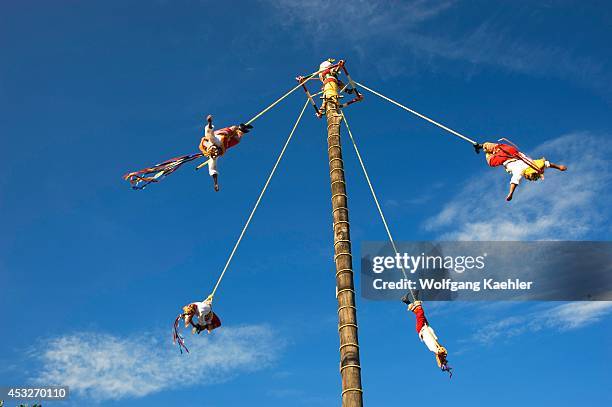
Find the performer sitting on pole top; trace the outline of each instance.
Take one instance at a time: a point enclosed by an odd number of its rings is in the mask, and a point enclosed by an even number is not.
[[[421,301],[415,300],[414,302],[410,302],[408,292],[401,300],[408,305],[408,310],[413,312],[416,316],[416,330],[422,342],[424,342],[428,349],[435,354],[437,363],[441,370],[448,372],[452,378],[451,368],[448,366],[447,357],[447,350],[439,343],[434,331],[429,325],[424,312]]]
[[[214,127],[212,123],[212,115],[207,115],[207,124],[205,127],[205,134],[200,143],[199,148],[203,155],[209,158],[208,166],[210,176],[213,178],[215,191],[219,191],[217,161],[219,157],[225,154],[226,150],[238,144],[241,140],[243,136],[251,130],[253,126],[249,124],[243,124],[231,126],[214,131]]]
[[[219,318],[212,310],[212,300],[208,297],[205,301],[191,303],[183,307],[183,312],[182,317],[185,323],[185,327],[192,326],[192,333],[199,334],[206,329],[209,333],[213,330],[221,326],[221,322]],[[197,323],[194,323],[193,319],[197,317]]]
[[[522,178],[532,181],[536,181],[544,178],[544,170],[547,168],[553,168],[564,172],[568,168],[564,165],[558,165],[547,160],[543,157],[539,159],[532,159],[523,153],[519,151],[515,145],[489,142],[476,145],[477,150],[481,149],[485,150],[487,163],[492,167],[501,166],[503,165],[506,171],[511,174],[510,189],[506,199],[508,201],[512,200],[514,193]]]
[[[330,99],[334,99],[337,104],[340,90],[344,89],[345,92],[350,94],[354,92],[353,87],[346,87],[338,78],[339,71],[343,68],[344,60],[335,65],[333,64],[334,60],[330,58],[322,62],[319,67],[319,78],[323,84],[323,102],[316,116],[321,117],[326,111],[327,101]]]

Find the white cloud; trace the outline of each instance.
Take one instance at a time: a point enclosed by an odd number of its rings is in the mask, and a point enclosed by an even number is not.
[[[412,28],[435,17],[451,7],[456,2],[452,0],[435,0],[431,1],[419,0],[396,2],[390,3],[385,1],[357,0],[343,2],[320,0],[303,1],[295,0],[272,0],[268,2],[277,10],[283,24],[287,26],[296,26],[312,33],[317,38],[325,38],[331,33],[344,39],[349,38],[356,41],[376,37],[396,34],[398,30],[403,30]]]
[[[30,353],[42,363],[34,380],[39,383],[65,385],[78,396],[89,399],[105,400],[141,397],[172,388],[211,384],[226,381],[240,373],[265,368],[275,360],[282,345],[271,330],[264,326],[247,326],[232,328],[223,328],[209,336],[204,333],[187,339],[191,353],[180,355],[178,349],[172,345],[168,332],[152,334],[146,333],[124,338],[108,334],[88,332],[67,335],[45,340]]]
[[[534,157],[545,156],[556,162],[568,165],[569,170],[563,174],[552,169],[547,171],[545,180],[534,183],[523,181],[519,187],[512,202],[505,202],[509,178],[502,168],[487,168],[483,159],[483,174],[468,180],[464,188],[445,205],[439,213],[425,222],[425,228],[431,231],[441,231],[441,240],[575,240],[589,238],[598,233],[609,237],[610,227],[609,210],[610,194],[609,190],[612,177],[609,161],[612,151],[612,144],[607,137],[598,137],[586,132],[580,132],[563,136],[538,146],[533,152]]]
[[[487,168],[483,159],[483,174],[466,181],[465,187],[443,206],[438,214],[425,222],[425,228],[440,233],[439,240],[487,240],[491,241],[510,240],[569,240],[592,239],[598,235],[610,237],[609,205],[612,176],[609,161],[612,145],[609,137],[580,132],[566,135],[544,143],[528,152],[537,157],[544,155],[554,161],[568,165],[569,169],[564,173],[547,171],[546,180],[535,183],[522,182],[511,204],[504,200],[510,177],[500,168]],[[496,311],[496,321],[484,324],[467,342],[489,343],[499,338],[511,338],[525,333],[546,330],[564,331],[581,328],[598,321],[612,311],[612,302],[576,302],[553,306],[539,304],[522,308],[521,314],[499,319],[500,310]],[[488,314],[490,305],[475,305],[475,313]]]
[[[566,47],[542,44],[517,36],[515,30],[508,27],[503,28],[503,23],[495,19],[490,19],[482,22],[472,30],[464,32],[459,35],[445,36],[430,36],[415,32],[404,38],[403,44],[428,57],[438,57],[466,62],[475,66],[498,66],[508,71],[517,72],[538,76],[550,76],[567,79],[606,91],[610,90],[609,83],[610,79],[604,62],[598,60],[591,57],[580,56]]]
[[[498,6],[489,12],[481,9],[476,10],[455,0],[419,0],[395,2],[368,0],[357,0],[345,2],[332,2],[324,0],[314,0],[306,2],[293,0],[268,0],[277,12],[279,20],[284,26],[299,30],[299,35],[311,37],[316,48],[325,48],[330,34],[345,47],[349,47],[360,56],[362,65],[370,63],[369,69],[376,69],[381,76],[394,77],[419,67],[429,69],[434,68],[438,59],[466,62],[469,67],[462,67],[466,73],[478,66],[497,66],[509,71],[539,76],[556,77],[577,82],[603,93],[611,92],[611,82],[606,60],[580,55],[581,47],[574,49],[565,42],[559,45],[538,42],[539,38],[529,38],[522,27],[516,25],[517,20],[532,23],[536,28],[543,26],[533,19],[534,7]],[[463,28],[451,15],[465,10],[465,20],[477,22]],[[376,48],[376,60],[372,61],[372,51]],[[551,15],[543,10],[543,18]],[[455,65],[454,70],[463,69]]]
[[[577,302],[564,304],[545,308],[546,309],[516,316],[508,317],[486,325],[477,331],[473,336],[470,342],[473,341],[484,344],[491,343],[501,337],[508,338],[520,335],[529,332],[535,332],[546,330],[566,331],[581,328],[598,321],[611,312],[612,312],[612,302],[601,301],[597,302]]]

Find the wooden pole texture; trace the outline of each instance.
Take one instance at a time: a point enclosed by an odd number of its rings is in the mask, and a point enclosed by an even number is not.
[[[356,313],[355,295],[352,262],[349,218],[344,169],[340,136],[340,126],[342,119],[338,105],[338,93],[326,96],[326,112],[328,131],[328,152],[331,184],[334,239],[334,258],[336,269],[336,284],[338,308],[338,327],[340,342],[340,370],[342,381],[342,407],[363,407],[363,401],[358,336],[358,327]]]

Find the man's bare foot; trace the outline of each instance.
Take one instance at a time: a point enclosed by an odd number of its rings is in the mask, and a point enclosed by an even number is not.
[[[565,171],[567,170],[567,166],[563,165],[559,165],[554,163],[550,163],[550,167],[556,169],[560,171]]]
[[[219,185],[217,184],[215,184],[214,187],[215,192],[218,192],[219,190]]]
[[[511,195],[510,193],[508,196],[507,194],[506,201],[511,201],[513,197],[512,193]]]

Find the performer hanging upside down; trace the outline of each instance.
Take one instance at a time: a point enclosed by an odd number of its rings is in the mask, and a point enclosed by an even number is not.
[[[489,166],[494,167],[503,165],[506,171],[511,174],[510,189],[506,199],[508,201],[512,200],[514,193],[522,178],[532,181],[536,181],[540,179],[544,179],[544,170],[547,168],[553,168],[564,172],[568,168],[564,165],[558,165],[547,160],[543,157],[539,159],[534,160],[518,150],[516,146],[509,144],[486,142],[478,147],[484,150],[486,154],[486,159]]]
[[[201,302],[193,302],[183,307],[183,312],[176,317],[173,328],[173,342],[178,344],[179,348],[182,354],[184,348],[188,353],[189,351],[185,344],[183,336],[179,333],[179,323],[181,319],[183,319],[186,327],[193,326],[192,333],[195,334],[200,334],[203,330],[207,330],[209,334],[213,330],[221,326],[221,322],[219,318],[212,310],[212,299],[210,297]],[[194,318],[197,318],[197,322],[194,322]]]
[[[207,330],[209,333],[213,330],[221,326],[221,322],[217,315],[212,310],[212,302],[209,298],[203,301],[191,303],[183,307],[183,312],[182,317],[185,323],[185,327],[192,326],[192,333],[197,334],[201,333],[203,330]],[[194,323],[194,318],[197,318],[197,322]]]
[[[243,136],[251,130],[253,126],[249,124],[243,124],[231,126],[214,131],[214,127],[212,124],[212,115],[207,116],[207,124],[205,128],[205,134],[200,143],[199,148],[202,153],[209,158],[208,166],[210,175],[213,179],[215,191],[219,191],[217,161],[220,156],[224,155],[227,150],[240,142]]]
[[[413,312],[416,316],[416,330],[422,342],[424,342],[428,349],[434,353],[436,358],[437,363],[441,370],[448,372],[452,376],[451,368],[448,366],[447,357],[447,350],[439,343],[434,331],[429,325],[424,312],[421,301],[416,300],[411,303],[407,293],[401,300],[408,305],[408,310]]]

